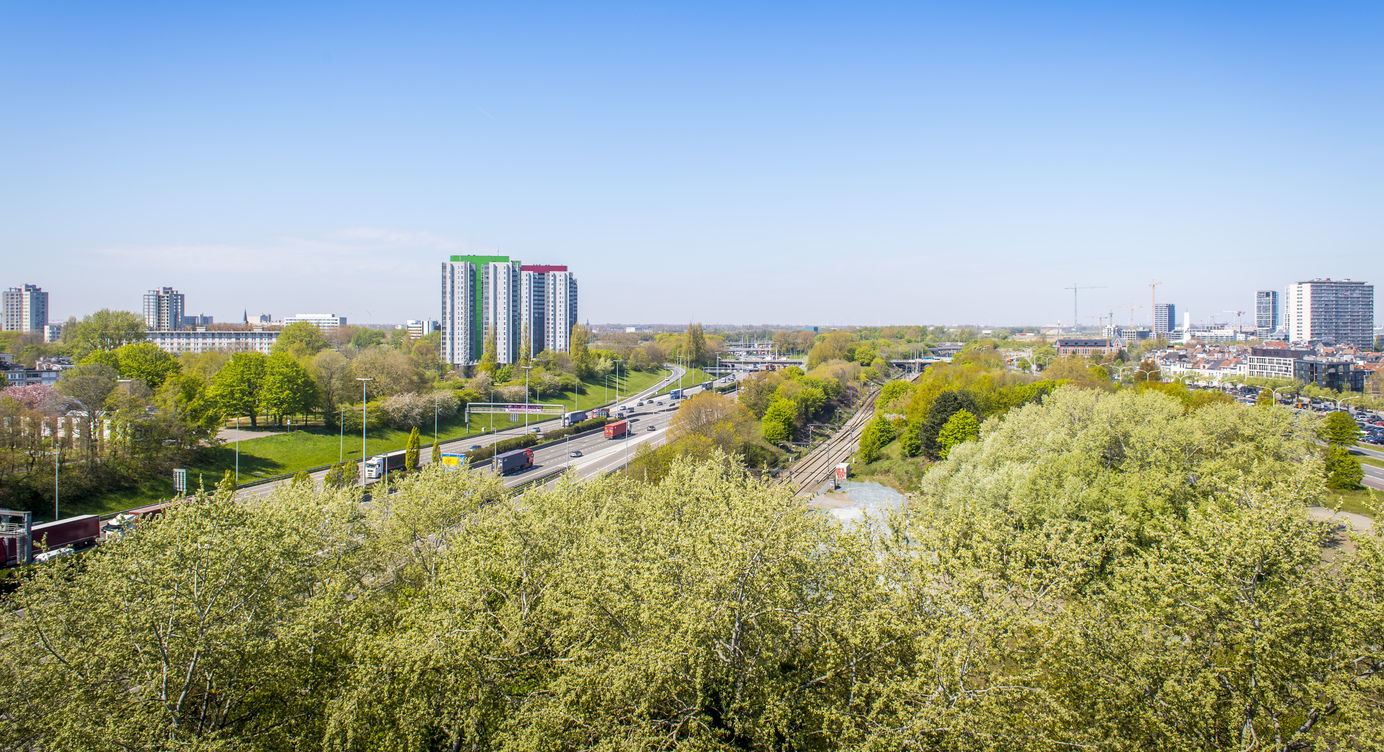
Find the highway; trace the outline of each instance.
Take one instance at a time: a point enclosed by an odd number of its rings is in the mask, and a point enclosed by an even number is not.
[[[1363,485],[1375,489],[1384,490],[1384,467],[1367,463],[1361,461],[1361,466],[1364,473]],[[1366,446],[1358,445],[1349,450],[1354,454],[1380,461],[1384,461],[1384,452]]]
[[[581,478],[623,467],[623,455],[595,450],[608,449],[613,442],[599,434],[572,440],[572,446],[565,450],[554,447],[535,451],[535,469],[515,474],[505,481],[507,486],[518,485],[543,472],[539,465],[555,470],[568,459],[570,449],[593,450],[593,457],[576,458],[574,466]],[[611,410],[627,406],[635,409],[634,417],[640,420],[632,424],[636,434],[628,439],[630,456],[639,443],[655,440],[660,443],[670,415],[670,401],[666,396],[650,403],[650,396],[674,384],[686,372],[682,367],[670,365],[672,374],[654,385],[611,405]],[[527,429],[521,422],[514,427],[489,434],[467,437],[441,444],[442,453],[465,453],[473,446],[488,446],[501,440],[522,435],[533,427],[557,427],[560,423],[556,417],[540,421],[531,421]],[[286,478],[239,489],[236,496],[247,499],[266,496],[292,479]],[[426,444],[420,451],[420,464],[429,464],[431,457],[431,446]],[[319,488],[327,469],[309,474]],[[645,431],[645,425],[657,425],[657,430],[652,433]],[[694,394],[698,389],[687,389],[687,394]],[[640,401],[646,402],[643,407],[634,407]],[[647,414],[650,423],[643,422]]]

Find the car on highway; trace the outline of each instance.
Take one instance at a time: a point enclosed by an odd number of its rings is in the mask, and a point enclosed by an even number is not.
[[[575,458],[582,457],[583,455],[582,450],[576,449],[578,450],[572,450],[569,454],[569,456]]]
[[[640,407],[644,406],[645,402],[641,400],[636,402],[636,407]]]
[[[634,422],[638,422],[640,419],[636,417],[632,417],[628,419],[630,423]]]
[[[482,445],[478,444],[473,444],[468,447],[469,451],[476,451],[482,449]]]
[[[647,433],[648,432],[654,432],[657,430],[657,426],[651,425],[646,428]]]
[[[542,427],[535,426],[530,429],[531,433],[538,434],[542,433]]]

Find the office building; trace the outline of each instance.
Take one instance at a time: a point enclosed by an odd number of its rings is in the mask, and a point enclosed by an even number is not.
[[[22,286],[5,290],[0,298],[0,310],[4,331],[33,332],[41,332],[49,322],[49,295],[36,285],[26,284]]]
[[[301,313],[284,317],[282,324],[286,326],[290,324],[303,322],[312,324],[325,332],[334,331],[347,325],[347,318],[329,313]],[[263,324],[263,316],[260,320]]]
[[[157,330],[171,331],[182,329],[185,306],[185,296],[171,287],[164,287],[147,291],[143,299],[143,311],[146,328],[152,331]]]
[[[214,323],[214,316],[203,314],[196,314],[194,315],[184,315],[182,321],[182,328],[190,328],[210,326]]]
[[[421,339],[439,328],[438,322],[434,320],[408,320],[402,328],[407,330],[411,339]]]
[[[1364,282],[1349,280],[1316,279],[1294,283],[1288,286],[1284,317],[1288,330],[1288,339],[1294,343],[1345,344],[1367,349],[1373,346],[1374,308],[1374,287]]]
[[[1117,353],[1120,349],[1108,339],[1077,337],[1065,337],[1056,339],[1054,346],[1058,355],[1063,356],[1075,355],[1086,357],[1094,355],[1105,355]]]
[[[1256,332],[1261,338],[1270,336],[1277,331],[1280,325],[1280,305],[1279,292],[1275,290],[1261,290],[1256,292],[1255,300]]]
[[[546,350],[570,351],[571,331],[577,320],[577,283],[574,275],[565,265],[523,265],[521,269],[521,319],[529,349],[528,355],[532,357]]]
[[[279,331],[262,329],[246,330],[210,330],[194,329],[149,331],[148,340],[164,350],[173,354],[190,353],[194,354],[214,351],[235,352],[257,352],[269,354],[279,335]]]
[[[1175,304],[1167,303],[1161,303],[1155,305],[1153,320],[1153,331],[1155,337],[1164,337],[1169,333],[1177,329]]]

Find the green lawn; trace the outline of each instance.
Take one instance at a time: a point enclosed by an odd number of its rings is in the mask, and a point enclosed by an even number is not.
[[[215,486],[226,470],[234,471],[238,447],[240,483],[291,473],[344,460],[359,460],[361,456],[361,435],[314,426],[286,433],[246,440],[207,450],[202,461],[189,467],[189,485],[195,489],[200,481],[208,488]],[[170,478],[145,481],[137,488],[117,491],[63,505],[74,514],[110,512],[159,501],[174,495]],[[439,423],[438,438],[443,442],[515,428],[523,424],[522,418],[512,423],[507,416],[474,416],[469,431],[463,414]],[[562,394],[545,402],[562,402],[569,409],[588,409],[613,401],[615,380],[611,377],[609,390],[597,380],[585,381],[585,392]],[[409,432],[393,429],[371,427],[367,435],[369,455],[403,449]],[[657,372],[636,372],[619,375],[620,395],[631,394],[648,388],[671,373],[667,369]],[[424,453],[428,452],[433,438],[431,422],[421,427]],[[542,421],[530,419],[530,425],[541,425]]]
[[[1329,507],[1335,507],[1339,505],[1340,510],[1359,514],[1372,518],[1376,516],[1377,509],[1384,506],[1384,491],[1365,489],[1354,491],[1329,491],[1325,504]]]
[[[1362,464],[1368,464],[1380,467],[1384,467],[1384,460],[1365,455],[1354,455]]]

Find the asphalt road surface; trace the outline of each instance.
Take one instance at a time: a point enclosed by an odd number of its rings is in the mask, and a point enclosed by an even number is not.
[[[535,450],[535,467],[506,477],[505,485],[510,488],[557,470],[573,469],[579,478],[589,478],[622,468],[641,444],[656,446],[664,442],[668,423],[677,404],[666,395],[655,400],[650,396],[676,383],[685,372],[682,367],[671,366],[673,373],[653,386],[611,405],[612,414],[616,408],[627,407],[633,409],[630,436],[618,440],[606,439],[602,433],[569,439],[561,445]],[[531,421],[527,428],[522,423],[490,434],[474,436],[443,443],[440,447],[444,453],[465,453],[472,446],[488,446],[498,441],[522,435],[534,427],[559,427],[560,421],[554,418],[542,421]],[[290,478],[239,489],[238,496],[244,498],[265,497]],[[420,450],[420,464],[428,464],[430,460],[430,446]],[[327,470],[321,470],[311,474],[314,483],[319,485]],[[685,389],[685,394],[689,396],[702,391],[699,387]],[[569,455],[574,450],[580,450],[583,456],[574,458]]]

